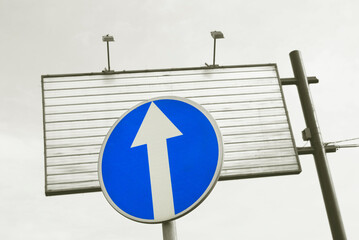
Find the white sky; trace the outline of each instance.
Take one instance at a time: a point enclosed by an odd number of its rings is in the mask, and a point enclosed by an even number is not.
[[[326,142],[358,137],[359,103],[358,99],[359,81],[356,71],[359,67],[359,2],[354,0],[303,0],[299,1],[289,0],[260,1],[256,0],[231,0],[209,1],[164,0],[96,1],[0,0],[0,186],[0,239],[162,239],[161,225],[147,225],[130,221],[113,210],[100,192],[52,197],[44,197],[44,169],[42,127],[41,75],[84,72],[99,72],[107,65],[105,44],[101,40],[102,36],[108,33],[114,36],[116,42],[111,44],[111,67],[116,70],[187,67],[203,66],[205,62],[211,63],[213,42],[209,31],[222,30],[226,39],[217,41],[217,63],[221,65],[268,63],[277,63],[281,77],[293,77],[288,53],[296,49],[301,50],[308,75],[319,77],[320,83],[311,87],[323,138]],[[180,239],[330,239],[331,235],[314,163],[312,156],[300,156],[303,172],[299,175],[219,182],[209,197],[195,210],[177,221],[177,232]],[[359,239],[359,174],[358,147],[327,154],[348,239]],[[302,146],[301,134],[304,124],[296,88],[288,85],[284,90],[297,145]]]

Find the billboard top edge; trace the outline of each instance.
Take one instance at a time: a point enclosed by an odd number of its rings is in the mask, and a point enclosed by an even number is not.
[[[234,68],[255,67],[277,66],[277,64],[275,63],[268,63],[264,64],[258,64],[236,65],[227,65],[212,67],[213,66],[192,67],[174,68],[154,69],[132,70],[128,70],[105,72],[97,72],[79,73],[57,74],[49,74],[41,75],[41,78],[51,78],[61,77],[82,76],[88,76],[93,75],[91,76],[100,75],[109,75],[120,74],[139,73],[158,72],[179,71],[201,70],[208,70],[219,69]]]

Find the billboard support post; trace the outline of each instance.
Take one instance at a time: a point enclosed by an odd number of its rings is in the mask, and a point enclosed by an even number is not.
[[[312,100],[302,59],[299,51],[295,50],[290,53],[290,58],[293,70],[297,83],[297,88],[306,124],[306,126],[310,129],[311,135],[310,142],[313,149],[313,154],[315,162],[323,197],[330,226],[333,239],[346,239],[346,236],[337,199],[332,181],[329,167],[326,155],[325,147],[323,143]]]
[[[213,67],[215,67],[215,62],[216,48],[216,38],[214,38],[214,44],[213,57]]]
[[[107,40],[107,53],[108,67],[108,71],[112,70],[110,68],[110,58],[109,47],[109,43]]]
[[[174,220],[172,221],[170,221],[162,223],[162,226],[163,240],[177,240],[176,225]]]

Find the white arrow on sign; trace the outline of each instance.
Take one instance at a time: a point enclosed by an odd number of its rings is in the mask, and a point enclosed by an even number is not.
[[[156,105],[152,102],[137,133],[135,138],[130,148],[147,144],[147,148],[149,164],[153,206],[154,215],[154,219],[159,220],[167,219],[175,215],[174,209],[172,188],[170,171],[168,158],[167,139],[183,135],[177,128]]]

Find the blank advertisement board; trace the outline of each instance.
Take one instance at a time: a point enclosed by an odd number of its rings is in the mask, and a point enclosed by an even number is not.
[[[217,123],[223,136],[224,150],[224,160],[219,180],[225,180],[301,173],[301,169],[289,121],[276,64],[266,64],[264,65],[229,66],[211,68],[206,67],[115,72],[110,74],[100,73],[53,75],[42,75],[44,134],[45,158],[45,194],[50,195],[101,191],[98,178],[98,159],[103,141],[114,123],[128,110],[141,102],[152,98],[174,96],[187,98],[203,106],[213,117]]]

